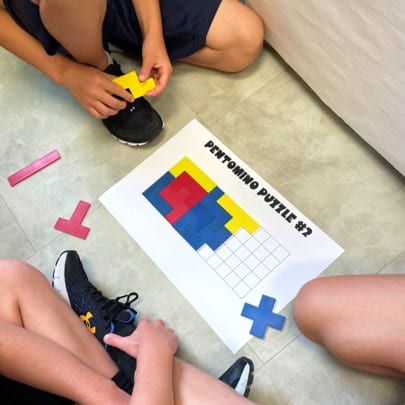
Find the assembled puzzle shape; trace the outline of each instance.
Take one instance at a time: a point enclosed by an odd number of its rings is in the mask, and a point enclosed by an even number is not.
[[[55,229],[83,239],[86,239],[89,232],[90,228],[86,227],[81,224],[86,214],[89,209],[91,204],[80,200],[72,215],[70,219],[68,220],[61,218],[58,219],[55,225]]]
[[[61,157],[58,151],[55,150],[51,152],[40,158],[23,168],[19,170],[8,178],[9,183],[12,187],[19,183],[53,163],[61,158]]]
[[[143,193],[146,198],[188,243],[225,282],[239,297],[244,297],[284,260],[290,254],[244,210],[228,195],[203,171],[189,157],[184,157],[173,166],[159,178],[154,181]]]
[[[276,300],[274,298],[264,295],[263,294],[260,303],[258,307],[245,303],[241,315],[245,317],[254,320],[250,332],[250,334],[262,339],[268,326],[279,330],[282,330],[285,321],[285,317],[281,315],[277,314],[273,312],[273,308]]]
[[[143,194],[196,251],[205,244],[214,250],[224,243],[229,237],[243,227],[253,232],[259,227],[257,223],[239,207],[199,168],[189,159],[185,157],[147,189]]]
[[[113,79],[113,82],[117,84],[125,90],[129,89],[134,98],[138,98],[144,96],[148,91],[153,90],[156,86],[155,82],[153,78],[149,78],[141,83],[135,71],[131,71],[131,72]]]

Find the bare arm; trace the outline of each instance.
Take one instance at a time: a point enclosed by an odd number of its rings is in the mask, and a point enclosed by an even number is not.
[[[125,337],[121,337],[117,335],[106,335],[105,340],[106,343],[117,347],[126,352],[132,356],[137,358],[137,367],[135,375],[135,384],[132,396],[130,402],[131,405],[162,405],[174,405],[173,374],[173,369],[174,355],[177,349],[178,342],[173,330],[164,327],[162,320],[151,322],[144,318],[139,323],[136,330],[131,336]]]
[[[78,63],[71,59],[59,54],[52,56],[48,55],[38,41],[18,26],[4,8],[3,1],[0,8],[0,45],[13,54],[39,70],[56,83],[62,85],[68,89],[84,108],[97,118],[105,118],[108,116],[116,114],[119,110],[125,108],[126,102],[111,96],[116,95],[127,101],[132,101],[132,96],[120,87],[111,81],[112,77],[92,67]]]
[[[153,77],[157,85],[155,90],[149,92],[148,95],[158,95],[166,88],[172,72],[172,66],[167,53],[164,41],[163,34],[160,10],[159,1],[155,0],[144,1],[140,0],[132,0],[137,17],[143,34],[142,61],[142,65],[139,77],[141,81],[145,80],[149,77]]]

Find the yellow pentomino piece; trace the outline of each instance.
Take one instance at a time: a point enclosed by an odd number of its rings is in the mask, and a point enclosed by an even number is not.
[[[225,209],[232,217],[224,226],[233,234],[235,233],[242,227],[251,234],[259,228],[259,224],[248,214],[240,207],[228,196],[224,194],[216,202]]]
[[[216,185],[206,174],[187,157],[186,156],[170,169],[170,173],[175,177],[177,177],[184,171],[188,173],[206,192],[210,192]]]
[[[155,88],[156,86],[155,82],[154,82],[153,78],[149,78],[141,83],[135,71],[130,71],[132,72],[127,73],[112,80],[121,87],[125,89],[129,89],[134,98],[138,98],[143,96],[149,91]]]

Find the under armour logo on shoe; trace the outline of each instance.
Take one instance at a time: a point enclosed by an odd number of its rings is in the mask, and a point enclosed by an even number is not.
[[[93,315],[92,313],[88,311],[86,314],[87,315],[80,315],[80,319],[86,326],[89,331],[93,334],[97,333],[96,332],[96,328],[94,324]]]

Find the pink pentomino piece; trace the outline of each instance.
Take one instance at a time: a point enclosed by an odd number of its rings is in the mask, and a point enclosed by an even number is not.
[[[9,183],[12,187],[31,176],[41,170],[53,163],[61,158],[61,157],[58,151],[54,150],[30,164],[8,177]]]
[[[85,216],[91,205],[89,202],[80,201],[79,202],[69,220],[61,218],[58,219],[55,225],[55,229],[79,238],[86,239],[91,228],[86,227],[81,224]]]
[[[201,200],[207,193],[188,173],[184,172],[177,177],[167,186],[160,192],[160,196],[172,207],[172,211],[167,214],[166,218],[171,224],[175,222],[191,208]]]

